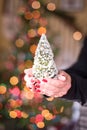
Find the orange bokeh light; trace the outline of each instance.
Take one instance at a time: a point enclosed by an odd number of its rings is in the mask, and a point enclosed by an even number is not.
[[[34,44],[30,46],[30,52],[34,54],[35,54],[35,52],[37,47],[38,46]]]
[[[39,27],[37,32],[38,32],[39,35],[46,34],[46,28],[44,27]]]
[[[0,94],[5,94],[7,90],[7,89],[4,85],[0,85]]]
[[[32,12],[33,16],[33,18],[38,19],[40,16],[40,12],[37,10],[36,10]]]
[[[29,12],[25,12],[25,16],[24,14],[26,20],[29,20],[33,18],[33,17],[32,13],[28,11]]]
[[[73,33],[73,39],[77,40],[77,41],[81,40],[82,36],[82,33],[78,31],[77,31]]]
[[[17,39],[15,43],[17,47],[22,47],[24,45],[24,41],[23,40],[19,38],[20,39]]]

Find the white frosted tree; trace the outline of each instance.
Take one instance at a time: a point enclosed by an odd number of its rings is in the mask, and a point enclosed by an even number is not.
[[[47,39],[45,34],[42,34],[42,35],[39,41],[35,54],[34,61],[33,70],[33,74],[35,77],[36,78],[44,78],[48,77],[49,78],[53,78],[57,75],[58,71],[58,70],[55,63],[53,57],[54,59],[54,56],[50,45]]]

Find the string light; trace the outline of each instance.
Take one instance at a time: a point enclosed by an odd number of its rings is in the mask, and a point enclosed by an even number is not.
[[[78,31],[77,31],[73,33],[73,39],[77,40],[77,41],[81,40],[82,36],[82,33]]]
[[[51,11],[54,11],[56,8],[55,4],[50,2],[50,3],[47,4],[47,9]]]
[[[32,8],[35,9],[39,9],[40,7],[40,2],[38,1],[33,1],[32,4]]]

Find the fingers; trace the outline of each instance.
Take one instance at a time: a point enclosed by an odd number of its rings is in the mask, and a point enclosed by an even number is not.
[[[28,74],[28,76],[33,76],[32,72],[32,68],[28,68],[30,69],[25,69],[24,72],[26,74]]]

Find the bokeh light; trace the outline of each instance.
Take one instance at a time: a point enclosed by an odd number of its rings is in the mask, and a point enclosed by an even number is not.
[[[28,31],[28,37],[33,38],[36,36],[36,30],[32,29],[31,29],[29,30]]]
[[[78,31],[77,31],[73,33],[73,39],[78,41],[81,40],[82,36],[82,33]]]
[[[55,3],[51,3],[51,2],[47,4],[47,9],[51,11],[53,11],[57,8],[56,7]]]
[[[29,114],[28,114],[24,112],[21,113],[23,118],[25,118],[25,119],[29,117]]]
[[[47,114],[43,117],[47,120],[52,120],[53,119],[53,115],[50,113]]]
[[[42,113],[41,113],[43,116],[44,117],[48,115],[49,114],[49,110],[47,109],[42,110]]]
[[[44,122],[39,122],[36,124],[38,128],[44,128],[45,125]]]
[[[38,32],[39,35],[46,34],[46,28],[44,27],[39,27],[37,32]]]
[[[37,47],[38,46],[34,44],[30,46],[30,52],[34,54],[35,54],[35,52]]]
[[[37,10],[33,11],[32,14],[34,19],[38,19],[40,16],[40,12]]]
[[[40,2],[38,1],[33,1],[32,4],[32,8],[35,9],[39,9],[40,7]]]
[[[7,90],[6,85],[5,87],[2,83],[0,86],[0,94],[5,94]]]
[[[22,116],[22,112],[20,110],[16,109],[15,111],[17,115],[17,118],[21,118]]]
[[[39,20],[39,24],[42,26],[46,26],[47,24],[47,19],[43,17],[42,16]]]
[[[15,85],[17,85],[19,81],[18,78],[19,77],[13,76],[10,78],[10,84]]]
[[[17,39],[15,43],[18,48],[19,46],[19,48],[23,46],[24,45],[24,41],[23,40],[19,38],[20,39]]]
[[[33,64],[34,63],[30,60],[26,60],[25,63],[25,68],[31,68]]]
[[[11,118],[16,118],[17,117],[17,113],[15,111],[11,111],[10,110],[9,115]]]
[[[37,114],[35,118],[35,123],[42,122],[44,118],[41,114]]]
[[[26,20],[29,20],[33,18],[33,16],[31,12],[28,11],[24,13],[26,14],[24,15]]]

